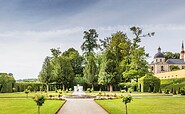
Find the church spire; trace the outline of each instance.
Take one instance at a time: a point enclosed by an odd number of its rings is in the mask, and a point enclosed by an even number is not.
[[[184,60],[185,51],[184,50],[184,44],[182,40],[182,43],[181,51],[180,55],[180,59]]]
[[[182,40],[182,50],[180,51],[184,51],[184,44]]]

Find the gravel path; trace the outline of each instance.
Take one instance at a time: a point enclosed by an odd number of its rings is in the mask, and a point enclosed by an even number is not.
[[[67,99],[67,101],[64,105],[60,110],[58,113],[59,114],[108,114],[105,110],[100,107],[97,103],[95,103],[93,99]]]

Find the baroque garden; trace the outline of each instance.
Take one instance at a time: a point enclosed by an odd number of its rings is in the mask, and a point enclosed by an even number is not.
[[[154,61],[150,64],[145,60],[150,56],[140,44],[146,38],[152,38],[155,32],[144,34],[141,28],[137,27],[130,28],[130,32],[133,33],[133,37],[129,37],[125,32],[117,32],[106,38],[100,39],[96,30],[92,29],[85,31],[81,47],[83,54],[81,55],[77,50],[72,47],[62,53],[59,48],[51,48],[51,56],[47,56],[44,61],[42,68],[37,78],[39,79],[16,81],[11,73],[0,73],[0,100],[1,104],[0,109],[0,113],[7,114],[13,113],[20,114],[28,113],[29,114],[38,113],[45,114],[64,113],[66,109],[64,108],[67,104],[69,99],[94,99],[95,102],[104,108],[105,113],[118,114],[128,113],[133,114],[164,114],[168,113],[173,114],[181,114],[185,113],[185,102],[183,102],[185,99],[185,77],[183,64],[171,64],[169,60],[174,61],[178,60],[184,63],[184,54],[184,47],[182,43],[182,53],[161,52],[161,48],[158,49],[158,53],[154,56]],[[91,113],[91,111],[96,109],[89,107],[88,111]],[[79,113],[83,108],[79,109]],[[167,74],[160,74],[162,73],[169,73]],[[71,106],[71,110],[73,110],[72,105]],[[180,75],[180,77],[176,76]]]

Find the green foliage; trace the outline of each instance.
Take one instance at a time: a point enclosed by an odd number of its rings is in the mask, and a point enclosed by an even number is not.
[[[40,91],[40,86],[45,86],[40,83],[36,82],[16,82],[15,85],[15,91],[18,92],[23,92],[26,88],[27,90],[30,85],[34,91]]]
[[[171,65],[170,67],[170,71],[174,71],[179,70],[181,69],[177,66]]]
[[[83,65],[82,67],[84,59],[81,55],[80,55],[78,51],[73,48],[70,48],[61,55],[67,57],[70,59],[71,65],[73,69],[74,74],[77,76],[83,76]]]
[[[69,91],[72,91],[72,88],[69,88]]]
[[[164,56],[165,56],[165,60],[172,59],[179,59],[180,57],[180,53],[176,53],[168,52],[163,52]]]
[[[128,96],[124,96],[122,100],[123,103],[124,101],[124,104],[130,103],[133,99],[131,95],[126,95]]]
[[[13,76],[6,73],[0,73],[0,92],[2,93],[13,92],[13,89],[15,84],[15,80]]]
[[[34,95],[33,99],[36,103],[38,107],[38,114],[40,114],[40,106],[42,106],[44,104],[45,100],[45,99],[44,95],[40,94],[35,94],[35,97]]]
[[[62,90],[60,88],[57,92],[60,94],[62,94]]]
[[[126,95],[128,96],[124,96],[122,100],[122,102],[124,102],[126,109],[126,114],[128,114],[127,103],[130,103],[133,99],[131,95]]]
[[[142,93],[143,92],[153,92],[155,88],[155,92],[158,92],[160,88],[160,79],[159,79],[156,77],[152,75],[147,75],[139,79],[138,86]]]
[[[33,87],[32,86],[28,86],[27,88],[29,91],[33,91]]]
[[[92,88],[94,88],[94,84],[97,80],[97,67],[95,61],[95,59],[93,55],[94,54],[90,54],[87,59],[87,64],[84,69],[84,76],[87,82],[87,83],[92,84]]]
[[[92,91],[92,89],[91,88],[87,88],[87,90],[90,94]]]
[[[183,89],[185,88],[181,89],[181,95],[185,95],[185,89]]]
[[[28,98],[28,93],[31,91],[27,89],[25,89],[24,92],[25,93],[27,98]]]
[[[142,47],[138,44],[141,42],[141,37],[145,37],[148,36],[150,37],[154,35],[154,33],[149,33],[146,35],[142,35],[142,29],[138,27],[133,27],[129,29],[134,33],[135,37],[132,42],[130,46],[130,50],[127,52],[129,53],[123,60],[121,64],[124,69],[125,69],[122,73],[124,78],[127,80],[133,79],[137,79],[141,77],[146,75],[148,72],[148,67],[146,59],[148,56],[148,55],[145,51],[144,47]]]
[[[166,89],[165,92],[165,94],[169,94],[170,92],[170,90]]]
[[[51,63],[51,58],[50,57],[46,57],[42,67],[42,70],[40,72],[38,77],[40,81],[46,84],[47,85],[47,89],[46,89],[48,92],[48,83],[51,83],[54,78],[53,68],[54,70],[54,68]]]
[[[85,55],[89,56],[90,53],[94,52],[94,47],[96,50],[99,46],[97,43],[97,39],[98,35],[95,29],[89,29],[89,31],[84,31],[84,35],[85,34],[83,38],[85,40],[81,46],[81,48]]]
[[[179,91],[179,89],[185,87],[185,78],[177,78],[175,79],[169,79],[161,80],[161,89],[163,90],[167,89],[171,90],[171,88],[173,88]]]

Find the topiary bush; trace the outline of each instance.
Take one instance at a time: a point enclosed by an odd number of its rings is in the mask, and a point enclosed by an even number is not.
[[[5,73],[0,73],[0,92],[3,93],[8,93],[13,92],[13,89],[15,85],[15,80],[13,76],[9,74]]]
[[[38,114],[40,114],[40,107],[44,104],[45,100],[45,99],[44,95],[40,94],[35,94],[35,97],[34,95],[33,99],[36,103],[38,107]]]
[[[138,87],[140,88],[137,88],[141,91],[139,92],[153,92],[155,88],[156,93],[158,90],[159,92],[160,86],[160,79],[156,77],[151,74],[147,74],[147,75],[143,77],[138,80]]]

